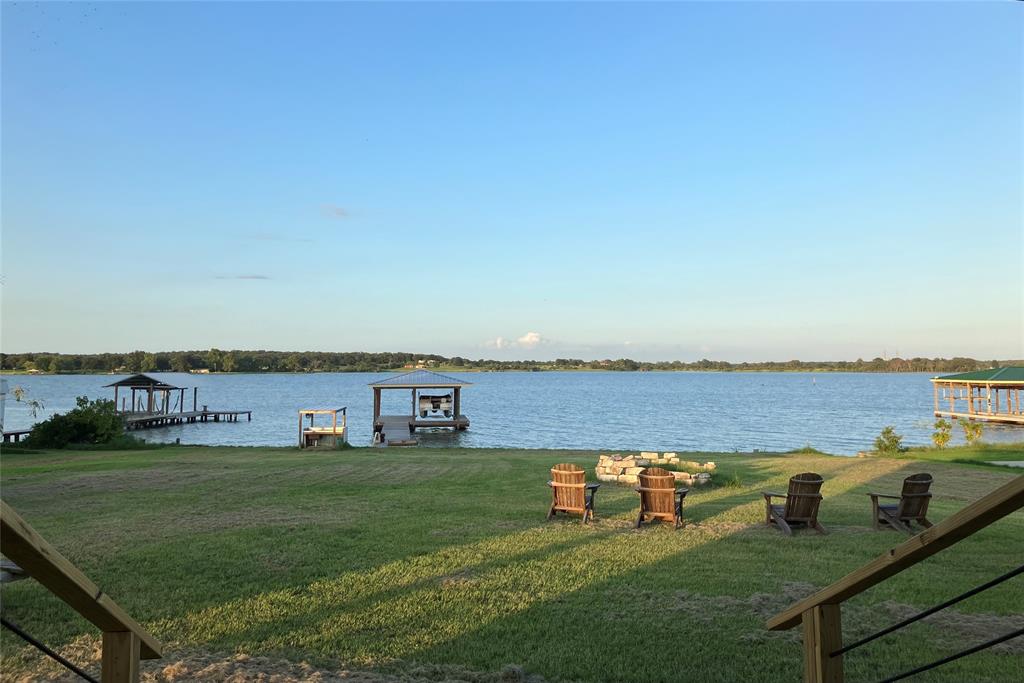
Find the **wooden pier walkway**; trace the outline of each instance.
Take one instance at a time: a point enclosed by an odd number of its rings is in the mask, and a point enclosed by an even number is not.
[[[246,416],[247,421],[251,421],[252,411],[236,410],[200,410],[175,413],[138,413],[125,415],[126,430],[157,428],[183,424],[214,422],[237,422],[242,415]]]
[[[26,438],[30,433],[31,429],[25,429],[23,430],[15,430],[3,432],[3,443],[18,443],[22,438]]]
[[[414,433],[410,427],[412,419],[411,416],[389,416],[383,415],[378,418],[378,423],[382,428],[381,430],[384,436],[383,443],[389,446],[402,446],[417,445],[418,441]]]

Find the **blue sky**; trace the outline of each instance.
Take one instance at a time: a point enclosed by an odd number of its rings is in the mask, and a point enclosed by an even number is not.
[[[497,358],[628,357],[643,359],[836,359],[893,355],[1024,357],[1024,199],[1022,195],[1024,43],[1021,3],[369,4],[179,3],[2,3],[2,350],[80,352],[200,348],[398,350]]]

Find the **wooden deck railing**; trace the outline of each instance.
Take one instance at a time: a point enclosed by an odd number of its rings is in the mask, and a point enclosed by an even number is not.
[[[44,539],[7,504],[0,500],[0,551],[29,575],[103,632],[102,647],[101,677],[102,683],[134,683],[138,680],[140,659],[161,658],[161,644],[133,619],[94,583]]]
[[[1024,476],[1019,476],[934,526],[925,530],[813,595],[797,603],[769,620],[766,625],[769,630],[786,630],[802,624],[804,647],[804,683],[841,683],[844,679],[842,653],[897,629],[892,628],[843,648],[841,630],[841,603],[971,535],[1024,506]],[[997,580],[926,612],[931,613],[1019,573],[1013,572]],[[902,627],[927,614],[922,614],[896,626]],[[972,648],[957,655],[971,654],[980,648]],[[932,664],[936,665],[953,660],[955,656]],[[1021,635],[1017,633],[1006,636],[1003,640]],[[995,645],[998,639],[983,645]]]

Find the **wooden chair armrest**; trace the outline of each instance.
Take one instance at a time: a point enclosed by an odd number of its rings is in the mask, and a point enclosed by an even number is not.
[[[783,494],[763,491],[762,494],[767,500],[773,497],[777,497],[784,498],[788,494]]]
[[[885,498],[899,500],[901,496],[892,495],[875,493],[867,493],[867,495],[873,498]]]
[[[687,488],[681,488],[675,490],[675,495],[678,496],[685,497],[685,495],[689,493],[689,489]]]
[[[599,483],[588,483],[586,486],[587,490],[595,490],[601,486],[601,484]]]

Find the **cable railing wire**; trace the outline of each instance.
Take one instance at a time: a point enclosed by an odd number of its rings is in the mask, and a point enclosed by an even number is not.
[[[931,615],[972,596],[982,592],[1018,575],[1024,573],[1024,564],[988,582],[895,624],[830,653],[830,657],[835,657],[843,654]]]
[[[1011,639],[1024,635],[1024,627],[1015,631],[972,647],[960,652],[935,661],[889,678],[884,679],[879,683],[892,683],[929,670],[967,656],[981,651]]]
[[[18,626],[4,617],[0,617],[0,625],[8,629],[37,649],[66,668],[90,683],[100,683],[98,680],[57,653],[38,640],[27,633]]]

